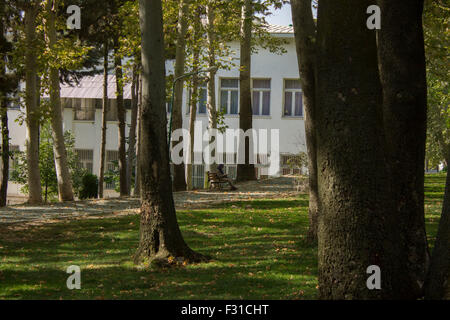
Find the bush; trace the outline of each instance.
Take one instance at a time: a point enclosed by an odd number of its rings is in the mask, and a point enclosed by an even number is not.
[[[81,184],[82,184],[79,194],[79,198],[83,200],[84,199],[86,199],[97,198],[98,194],[98,180],[97,176],[89,173],[87,173],[83,176],[82,180]]]

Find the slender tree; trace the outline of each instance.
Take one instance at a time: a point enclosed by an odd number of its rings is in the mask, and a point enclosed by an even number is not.
[[[169,158],[169,147],[167,141],[167,119],[165,105],[165,81],[164,44],[162,10],[161,0],[148,1],[139,0],[142,41],[142,96],[141,127],[140,138],[141,142],[139,159],[141,171],[141,211],[140,240],[139,247],[135,256],[135,262],[149,259],[154,260],[171,261],[171,257],[191,261],[199,261],[205,257],[191,250],[183,239],[177,220],[171,185]]]
[[[318,194],[317,169],[317,148],[315,128],[315,91],[316,49],[316,28],[312,13],[311,0],[292,0],[291,5],[298,62],[300,78],[303,94],[303,103],[305,110],[305,134],[307,147],[308,159],[309,191],[309,222],[308,239],[313,242],[317,241]]]
[[[131,189],[133,168],[135,167],[136,153],[136,131],[137,127],[138,107],[139,85],[139,65],[135,63],[133,66],[132,82],[131,91],[131,121],[130,126],[128,147],[127,154],[127,184],[129,187],[129,193],[131,193]]]
[[[58,66],[50,66],[49,71],[49,79],[50,83],[49,87],[50,95],[50,101],[51,115],[50,115],[52,130],[52,135],[54,146],[55,165],[56,169],[58,184],[58,193],[60,201],[73,201],[74,197],[71,178],[67,162],[67,155],[64,141],[63,122],[60,92],[60,83],[59,70]],[[47,45],[50,51],[54,51],[57,44],[56,17],[58,6],[55,0],[47,0],[46,7],[46,14],[45,29],[47,41]]]
[[[28,175],[29,197],[28,202],[32,204],[37,204],[42,203],[42,199],[40,179],[39,158],[39,130],[40,116],[38,100],[39,94],[37,77],[38,69],[37,55],[34,51],[37,39],[36,30],[37,26],[36,21],[39,7],[35,2],[31,2],[24,6],[25,18],[25,40],[26,44],[25,61],[25,74],[26,88],[25,93],[26,115],[27,133],[26,140]]]
[[[240,49],[240,93],[239,128],[245,132],[252,128],[252,123],[253,117],[251,95],[251,60],[252,36],[253,4],[253,0],[244,0],[242,7],[241,32]],[[244,144],[245,156],[245,163],[238,163],[237,168],[237,181],[241,181],[256,180],[256,174],[254,164],[250,163],[250,159],[254,157],[250,153],[254,151],[250,149],[250,142],[248,138],[243,141],[239,141],[239,144]],[[239,150],[243,150],[240,146]]]
[[[102,117],[101,138],[100,161],[99,181],[98,188],[98,198],[103,198],[104,194],[104,185],[105,163],[106,144],[107,122],[107,115],[109,107],[108,90],[108,75],[109,55],[109,51],[108,40],[105,36],[103,47],[104,54],[103,63],[103,88],[102,111]]]

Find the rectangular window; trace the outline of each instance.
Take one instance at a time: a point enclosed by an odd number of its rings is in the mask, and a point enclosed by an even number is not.
[[[76,155],[77,153],[78,162],[80,167],[86,169],[89,173],[93,174],[93,150],[91,149],[75,149]]]
[[[197,105],[197,114],[206,114],[207,112],[207,97],[208,93],[207,89],[206,84],[200,84],[198,91],[199,93]],[[192,90],[189,90],[189,98],[187,107],[186,112],[186,114],[190,114],[190,109],[192,97]]]
[[[239,79],[221,79],[220,84],[220,103],[221,109],[225,114],[229,114],[236,115],[239,113]]]
[[[288,117],[292,116],[297,117],[303,117],[303,94],[301,89],[300,80],[285,80],[284,91],[284,105],[283,116]]]
[[[117,104],[117,100],[115,99],[109,99],[108,107],[107,111],[106,116],[107,121],[118,121],[118,115]]]
[[[119,152],[115,150],[106,150],[106,172],[114,172],[118,170]],[[114,190],[115,188],[115,184],[113,181],[111,182],[106,183],[105,188],[108,190]]]
[[[253,115],[270,115],[270,108],[271,86],[271,80],[269,79],[266,80],[262,79],[254,79],[253,84],[252,103]]]
[[[72,105],[74,112],[74,120],[85,121],[95,121],[95,107],[94,100],[92,99],[72,99]]]
[[[12,177],[12,173],[16,168],[18,164],[18,156],[20,152],[19,146],[15,145],[9,145],[10,158],[9,159],[9,165],[8,180]]]

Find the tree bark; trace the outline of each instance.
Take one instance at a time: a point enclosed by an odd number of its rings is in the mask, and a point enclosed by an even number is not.
[[[308,159],[309,189],[309,227],[307,239],[312,242],[317,242],[318,197],[317,166],[317,149],[315,126],[315,94],[316,42],[316,27],[313,19],[311,1],[309,0],[292,0],[291,5],[298,62],[300,78],[303,94],[303,103],[305,111],[305,131]]]
[[[34,51],[36,46],[36,21],[38,10],[37,5],[30,5],[25,8],[25,35],[27,45],[25,55],[25,67],[26,89],[25,93],[26,113],[27,134],[26,138],[27,160],[27,171],[29,191],[28,203],[33,204],[38,204],[42,203],[42,193],[40,177],[39,160],[39,134],[40,116],[38,100],[39,96],[37,76],[38,67],[37,62],[37,56]]]
[[[425,283],[425,298],[434,300],[441,299],[450,299],[450,175],[448,171],[447,173],[445,191],[442,212],[439,224],[439,227],[434,248],[432,252],[430,268],[429,269],[427,279]],[[445,161],[449,164],[450,156],[450,151]]]
[[[127,153],[127,184],[129,187],[129,192],[131,195],[132,176],[133,168],[135,167],[136,155],[136,138],[137,118],[138,108],[139,82],[139,68],[137,64],[133,68],[133,77],[131,91],[132,95],[131,104],[131,120],[129,136],[129,143]]]
[[[142,126],[141,131],[140,161],[141,169],[141,209],[140,242],[135,257],[136,264],[143,260],[171,262],[171,257],[178,261],[182,260],[192,262],[202,260],[204,257],[190,249],[183,238],[177,221],[171,183],[169,157],[169,148],[167,140],[167,118],[165,104],[165,69],[163,25],[161,0],[148,1],[139,0],[142,41],[142,57],[143,99],[141,115]]]
[[[130,195],[129,194],[127,182],[127,168],[126,145],[126,135],[125,131],[126,123],[126,111],[124,106],[123,89],[123,78],[122,61],[121,56],[119,52],[119,39],[116,34],[114,41],[114,61],[115,65],[116,85],[117,111],[118,116],[119,138],[119,159],[120,191],[120,195],[121,197]]]
[[[187,15],[188,17],[189,1],[187,0],[180,0],[180,4],[178,20],[178,29],[177,38],[176,55],[174,79],[175,79],[183,75],[185,71],[185,58],[186,42],[185,40],[188,26]],[[182,109],[183,93],[184,82],[181,78],[175,85],[175,89],[174,100],[172,108],[172,132],[183,127]],[[185,168],[184,163],[177,165],[174,164],[173,181],[174,191],[181,191],[186,190],[186,185]],[[182,143],[182,136],[178,142],[178,143]]]
[[[142,103],[142,74],[139,78],[138,103],[138,113],[137,136],[136,158],[135,179],[135,183],[134,196],[142,197],[141,196],[141,189],[141,185],[140,162],[141,136],[141,123],[142,115],[141,117]]]
[[[6,83],[8,81],[6,73],[7,53],[3,49],[7,47],[4,45],[1,51],[0,72],[0,80],[1,84],[0,89],[0,110],[1,132],[2,136],[1,155],[1,166],[0,197],[0,207],[3,207],[7,205],[7,195],[9,172],[9,161],[10,157],[9,150],[9,140],[8,117],[7,110],[8,112],[8,91]],[[0,18],[0,43],[5,44],[6,43],[4,22],[2,18]],[[3,16],[5,8],[5,4],[0,4],[0,14]]]
[[[217,120],[216,97],[216,83],[215,78],[217,70],[216,67],[216,48],[217,44],[216,42],[215,19],[215,14],[213,6],[211,2],[207,7],[207,12],[208,24],[207,28],[208,50],[208,63],[210,71],[208,78],[209,78],[207,86],[208,90],[207,101],[207,105],[209,125],[209,129],[217,129]],[[208,171],[213,172],[217,169],[217,163],[214,163],[209,166]],[[211,144],[213,141],[210,141]]]
[[[64,138],[63,121],[61,102],[60,92],[59,69],[54,67],[49,67],[50,91],[51,122],[56,175],[57,177],[59,201],[74,201],[74,196],[72,186],[71,176],[68,168],[67,155]],[[53,51],[57,41],[56,24],[56,11],[55,2],[52,0],[48,0],[46,6],[48,16],[45,27],[48,40],[48,48]]]
[[[424,205],[424,173],[426,130],[427,115],[426,111],[427,101],[427,92],[425,58],[422,22],[423,0],[399,1],[377,0],[381,10],[381,30],[377,31],[379,66],[380,76],[383,89],[383,112],[386,137],[390,158],[393,186],[393,193],[396,197],[396,204],[401,223],[398,227],[400,232],[404,234],[405,248],[408,254],[408,264],[407,269],[410,276],[410,287],[417,297],[420,297],[429,262],[429,255],[425,228]]]
[[[108,91],[108,68],[109,54],[108,41],[106,38],[103,45],[104,54],[103,71],[103,88],[102,111],[102,117],[101,138],[100,161],[98,193],[98,198],[101,199],[104,197],[104,184],[105,164],[106,144],[107,122],[107,114],[109,106]]]
[[[241,30],[240,53],[240,99],[239,122],[239,128],[245,132],[252,128],[252,117],[251,84],[251,52],[252,30],[253,8],[253,0],[245,0],[242,9]],[[245,163],[237,165],[237,181],[243,181],[256,180],[256,174],[254,164],[250,164],[250,152],[254,152],[250,148],[250,142],[247,137],[244,141],[240,141],[239,144],[244,143],[245,145]]]
[[[397,299],[410,297],[409,287],[403,285],[405,260],[397,228],[399,221],[394,209],[390,187],[389,172],[386,161],[382,116],[382,92],[378,74],[375,33],[366,27],[366,11],[371,1],[361,0],[338,1],[332,0],[321,0],[319,4],[317,44],[318,53],[316,79],[317,153],[319,197],[318,236],[319,287],[320,297],[324,299]],[[368,278],[367,269],[372,264],[381,268],[382,290],[369,290],[366,283]]]

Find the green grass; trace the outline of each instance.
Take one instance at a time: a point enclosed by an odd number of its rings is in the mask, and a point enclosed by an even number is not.
[[[21,231],[8,231],[0,236],[0,299],[315,299],[317,294],[317,268],[316,247],[308,245],[304,239],[307,228],[307,196],[292,199],[260,200],[229,203],[202,210],[178,211],[178,218],[185,239],[192,248],[213,257],[212,262],[164,269],[151,269],[133,265],[132,260],[138,241],[139,220],[137,216],[69,221],[31,228]],[[432,243],[436,232],[442,201],[445,176],[427,176],[426,196],[427,228]],[[71,265],[80,265],[81,271],[82,290],[67,290],[65,269]]]

